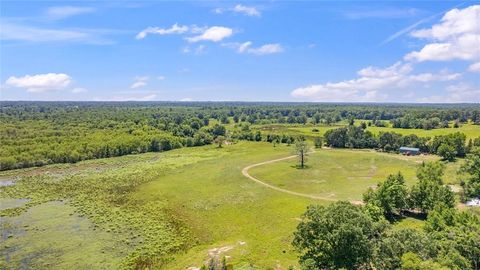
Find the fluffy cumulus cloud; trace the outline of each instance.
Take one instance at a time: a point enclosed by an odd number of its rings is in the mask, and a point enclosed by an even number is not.
[[[294,97],[308,100],[321,101],[343,101],[356,102],[381,101],[390,100],[390,94],[395,92],[398,97],[403,92],[408,93],[403,96],[414,100],[417,95],[410,90],[419,87],[428,87],[435,82],[440,88],[446,87],[437,94],[422,97],[417,99],[418,102],[480,102],[480,90],[478,86],[472,86],[465,82],[459,82],[455,85],[445,86],[447,82],[459,80],[463,76],[459,73],[452,73],[445,69],[435,73],[430,72],[418,73],[413,73],[413,68],[418,62],[433,61],[463,60],[472,62],[468,68],[469,72],[480,72],[480,5],[475,5],[462,9],[453,9],[444,14],[439,23],[435,24],[429,28],[412,31],[411,36],[420,39],[424,39],[429,42],[420,50],[411,52],[405,56],[404,60],[386,68],[368,67],[357,71],[358,78],[337,82],[332,82],[311,85],[294,89],[291,94]],[[420,24],[417,23],[407,29],[410,30]]]
[[[140,88],[146,86],[149,79],[149,77],[147,76],[138,76],[134,78],[134,83],[129,87],[133,89]]]
[[[136,35],[136,39],[143,39],[149,34],[167,35],[170,34],[182,34],[187,32],[191,29],[189,28],[191,27],[183,25],[179,25],[176,23],[169,28],[151,27],[149,27],[143,30]]]
[[[71,77],[69,75],[61,73],[49,73],[45,74],[31,75],[26,75],[22,77],[18,77],[12,76],[6,80],[5,85],[7,86],[26,89],[29,92],[43,92],[53,90],[59,90],[64,89],[71,85],[72,81]]]
[[[253,42],[252,44],[251,40],[243,43],[228,43],[222,44],[223,46],[231,48],[235,50],[236,52],[241,53],[247,53],[259,55],[264,55],[271,54],[280,53],[284,51],[284,49],[281,45],[277,43],[271,44],[265,44],[259,47],[252,47]]]
[[[231,28],[220,26],[213,26],[206,29],[201,33],[198,35],[191,37],[186,38],[187,41],[192,42],[205,41],[209,41],[218,42],[226,38],[231,36],[233,34],[233,30]]]
[[[388,99],[388,95],[383,91],[394,89],[403,89],[416,83],[423,83],[443,81],[450,81],[459,79],[462,74],[456,73],[450,73],[445,70],[438,73],[426,73],[412,74],[412,66],[408,63],[397,62],[393,65],[384,69],[371,66],[360,70],[357,73],[359,77],[355,79],[331,83],[319,84],[312,85],[295,89],[291,93],[293,97],[307,99],[317,101],[345,101],[356,102],[383,101]]]
[[[426,44],[421,50],[412,52],[405,56],[405,60],[422,62],[423,61],[443,61],[459,59],[473,61],[480,59],[480,5],[473,5],[463,9],[452,9],[446,13],[438,24],[434,24],[431,28],[417,30],[412,32],[411,36],[417,38],[429,40],[431,43]]]
[[[231,8],[217,8],[213,10],[213,12],[218,14],[222,14],[226,12],[232,12],[242,14],[248,16],[259,17],[261,16],[261,12],[256,8],[251,6],[247,6],[239,4],[237,4],[237,5]]]

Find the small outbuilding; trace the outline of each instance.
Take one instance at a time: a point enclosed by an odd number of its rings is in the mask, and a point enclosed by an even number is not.
[[[401,147],[400,146],[399,151],[401,154],[410,156],[411,155],[418,155],[420,154],[420,150],[419,148],[405,147]]]

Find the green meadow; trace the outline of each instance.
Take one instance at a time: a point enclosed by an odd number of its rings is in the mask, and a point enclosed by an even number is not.
[[[378,134],[381,132],[393,132],[405,135],[414,134],[421,137],[432,137],[441,135],[445,135],[457,132],[461,132],[465,134],[468,140],[480,137],[480,125],[466,124],[461,125],[459,128],[439,128],[427,130],[421,129],[409,129],[395,128],[388,126],[388,122],[386,127],[367,126],[367,130],[372,132],[374,134]],[[344,121],[329,125],[318,125],[308,124],[304,125],[294,124],[282,124],[260,125],[253,125],[253,128],[269,133],[297,135],[302,135],[308,138],[312,138],[318,136],[322,136],[328,130],[345,126],[348,124]],[[368,123],[370,120],[361,120],[357,119],[354,124],[359,125],[362,121]]]
[[[325,149],[319,149],[307,157],[307,169],[298,169],[292,160],[287,160],[253,168],[251,169],[250,174],[255,177],[262,180],[267,183],[290,190],[302,193],[306,193],[318,196],[341,200],[357,201],[361,201],[363,192],[387,177],[390,173],[401,172],[404,176],[408,185],[415,183],[416,178],[415,173],[417,166],[425,161],[439,160],[433,156],[404,156],[391,154],[379,153],[367,150]]]
[[[4,241],[1,246],[2,264],[11,270],[26,265],[35,268],[64,269],[69,268],[114,268],[142,266],[163,269],[182,269],[201,266],[211,255],[229,256],[228,262],[241,269],[253,267],[264,269],[297,265],[297,257],[291,246],[292,234],[305,207],[312,203],[328,203],[320,200],[307,199],[273,190],[252,181],[241,174],[242,169],[248,165],[291,155],[294,148],[284,145],[274,146],[263,142],[241,142],[221,148],[207,146],[97,160],[2,172],[0,179],[16,179],[15,185],[3,187],[0,196],[2,204],[1,223]],[[419,162],[438,159],[433,156],[407,157],[370,151],[320,149],[309,156],[308,169],[300,170],[295,168],[296,160],[292,159],[251,168],[250,174],[270,184],[293,191],[324,196],[342,200],[361,200],[362,193],[392,172],[402,171],[410,185],[415,181],[415,169]],[[454,165],[448,166],[447,175],[452,181],[456,183]]]

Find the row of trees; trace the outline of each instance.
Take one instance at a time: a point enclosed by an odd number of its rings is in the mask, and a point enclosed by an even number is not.
[[[338,202],[327,206],[311,205],[303,215],[294,235],[293,245],[300,255],[300,263],[303,270],[326,269],[380,269],[429,270],[452,269],[473,270],[480,269],[480,220],[476,214],[455,210],[453,195],[449,188],[443,186],[442,177],[444,169],[440,162],[422,164],[417,171],[419,182],[409,189],[405,186],[405,181],[400,173],[390,176],[374,190],[369,190],[365,195],[364,206],[357,206],[347,202]],[[423,229],[395,228],[387,221],[408,211],[425,213],[426,219]],[[478,166],[471,176],[479,183]],[[480,154],[475,153],[477,163]],[[471,164],[466,167],[473,168]]]
[[[415,118],[410,115],[406,115],[408,116],[391,120],[393,128],[416,129],[423,129],[428,130],[438,128],[450,128],[449,120],[445,120],[441,121],[439,117],[427,118]],[[459,128],[461,120],[456,119],[453,124],[453,128]],[[464,122],[466,121],[461,121]]]
[[[363,148],[380,149],[384,151],[391,152],[397,151],[400,147],[405,146],[419,148],[421,152],[437,154],[450,161],[458,157],[463,157],[475,146],[480,146],[480,138],[475,140],[469,140],[468,145],[466,142],[466,137],[464,133],[457,132],[446,135],[435,136],[433,139],[428,137],[420,137],[414,134],[404,136],[400,134],[392,132],[382,132],[377,136],[361,127],[350,125],[350,126],[329,130],[324,135],[326,145],[331,147],[344,148]]]
[[[25,135],[19,135],[2,138],[2,147],[0,151],[0,170],[5,170],[39,166],[55,163],[72,163],[84,160],[103,158],[149,152],[157,152],[166,151],[182,147],[200,146],[213,143],[215,139],[226,135],[226,130],[224,126],[218,124],[211,126],[204,126],[187,135],[176,135],[147,126],[140,127],[134,126],[123,128],[90,131],[80,127],[75,127],[70,130],[66,129],[59,132],[47,129],[35,136],[28,130],[23,130]]]

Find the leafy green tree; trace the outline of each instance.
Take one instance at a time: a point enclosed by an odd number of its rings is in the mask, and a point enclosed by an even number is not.
[[[477,215],[466,212],[460,212],[453,208],[448,207],[443,204],[438,204],[429,214],[425,226],[425,231],[429,233],[431,237],[437,244],[442,260],[453,269],[480,269],[480,219]],[[469,265],[465,266],[466,261]]]
[[[226,134],[226,130],[225,126],[219,125],[220,124],[215,124],[212,128],[211,132],[214,137],[219,136],[225,136]]]
[[[417,175],[418,181],[412,188],[410,194],[410,207],[419,209],[427,214],[431,210],[438,204],[443,204],[451,208],[453,208],[455,204],[454,194],[449,187],[443,185],[442,177],[446,166],[439,162],[431,162],[427,163],[423,163],[417,170]]]
[[[465,159],[465,163],[461,167],[460,171],[467,174],[466,178],[463,181],[463,186],[464,192],[467,196],[472,197],[476,197],[480,196],[480,148],[475,147],[471,152]]]
[[[376,269],[399,269],[402,264],[402,256],[408,252],[412,252],[418,255],[422,258],[431,258],[435,252],[435,248],[431,243],[426,233],[415,229],[406,228],[408,229],[390,230],[375,244],[374,255],[374,264]]]
[[[443,158],[445,160],[450,161],[454,161],[457,155],[457,153],[454,146],[446,143],[442,143],[438,148],[437,150],[437,154]]]
[[[407,207],[407,196],[408,194],[407,189],[403,175],[399,172],[398,174],[394,175],[389,175],[387,179],[383,182],[378,183],[376,190],[370,189],[364,195],[364,201],[368,204],[372,204],[377,206],[381,208],[385,216],[390,217],[394,214],[401,214],[401,211]]]
[[[448,270],[450,269],[437,263],[431,260],[424,260],[419,256],[416,254],[412,252],[408,252],[402,256],[402,264],[400,269],[403,270]]]
[[[336,202],[327,206],[314,205],[310,205],[302,216],[302,220],[298,226],[294,236],[293,245],[300,254],[300,263],[303,265],[309,265],[310,269],[337,269],[341,268],[352,269],[356,269],[367,266],[371,260],[373,249],[372,242],[376,236],[376,232],[374,223],[370,217],[363,212],[359,206],[355,206],[348,202]]]
[[[314,114],[313,119],[315,124],[319,124],[321,119],[321,114],[319,114],[318,112]]]

